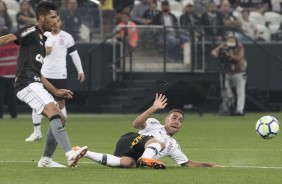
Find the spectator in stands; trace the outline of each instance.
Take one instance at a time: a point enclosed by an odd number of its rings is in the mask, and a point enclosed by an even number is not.
[[[271,11],[272,9],[272,4],[271,0],[240,0],[238,4],[240,7],[249,9],[251,11],[255,11],[263,13],[267,11]]]
[[[230,32],[233,33],[238,32],[237,28],[238,29],[239,29],[241,24],[239,20],[235,17],[230,9],[230,4],[228,0],[223,0],[221,3],[220,8],[221,16],[223,20],[223,25],[227,27],[228,28],[224,29],[224,35],[226,36],[230,34]]]
[[[243,9],[242,11],[242,15],[241,26],[242,32],[246,35],[242,35],[240,39],[243,41],[250,41],[250,39],[255,40],[259,40],[261,39],[260,36],[259,30],[258,30],[256,22],[251,19],[250,20],[249,13],[250,13],[248,9]],[[247,35],[250,38],[246,38]]]
[[[216,4],[212,1],[208,3],[208,8],[207,12],[204,13],[201,18],[200,24],[208,27],[204,28],[204,31],[206,35],[206,39],[207,39],[213,42],[223,40],[223,32],[222,27],[219,26],[223,26],[223,21],[221,15],[217,10]]]
[[[131,12],[131,19],[137,24],[141,25],[145,24],[143,17],[143,16],[145,12],[145,11],[149,9],[150,1],[148,0],[140,0],[142,1],[138,4],[134,5],[134,6]]]
[[[125,12],[122,16],[122,20],[118,25],[116,29],[117,33],[117,38],[121,41],[127,41],[128,44],[131,48],[135,48],[137,46],[138,42],[138,32],[136,26],[136,24],[132,21],[130,19],[130,15],[126,13]]]
[[[178,21],[175,15],[170,12],[170,6],[168,1],[162,1],[161,6],[161,13],[155,16],[155,18],[153,22],[153,24],[158,25],[164,25],[166,28],[166,41],[168,48],[167,53],[166,51],[167,57],[167,61],[169,62],[178,61],[182,61],[183,57],[183,47],[184,43],[188,42],[189,40],[188,36],[182,33],[178,28]]]
[[[62,29],[72,35],[76,42],[77,41],[81,41],[80,34],[80,30],[82,22],[81,17],[81,16],[78,11],[78,5],[77,0],[67,0],[66,3],[66,8],[61,9],[60,14],[60,15],[62,22]]]
[[[236,115],[240,116],[244,115],[245,98],[246,74],[246,68],[247,66],[245,58],[245,53],[243,45],[237,40],[235,36],[229,35],[226,40],[213,50],[212,49],[211,55],[219,59],[221,66],[220,76],[221,84],[221,92],[222,102],[219,113],[221,115]]]
[[[116,12],[116,21],[117,23],[121,22],[121,18],[123,14],[123,13],[130,14],[131,11],[134,5],[134,0],[114,0],[113,3],[114,8]]]
[[[115,17],[115,13],[113,7],[113,0],[101,0],[103,15],[103,33],[106,35],[111,35],[116,24],[114,19],[112,18]]]
[[[19,28],[26,26],[33,25],[36,23],[36,18],[35,14],[34,14],[32,9],[28,0],[22,0],[20,3],[20,9],[16,16],[17,21],[18,25],[18,29]]]
[[[200,34],[199,29],[196,27],[195,29],[195,25],[199,25],[200,19],[200,17],[195,13],[195,9],[194,4],[191,0],[185,7],[185,10],[183,14],[181,15],[180,20],[180,25],[183,26],[189,26],[188,28],[184,28],[185,30],[189,30],[187,32],[189,33],[190,37],[195,36],[193,37],[198,37]]]
[[[151,25],[153,23],[154,19],[155,16],[161,12],[161,11],[157,9],[157,0],[151,0],[150,4],[149,5],[149,9],[147,9],[144,13],[142,17],[143,19],[143,24],[147,25]]]
[[[8,13],[6,3],[4,1],[0,1],[0,29],[2,29],[4,27],[8,28],[9,31],[12,31],[13,27],[12,22],[12,20],[9,14]]]
[[[16,118],[17,116],[17,99],[14,88],[14,84],[16,71],[17,59],[19,47],[15,44],[14,43],[10,43],[8,44],[0,47],[0,100],[0,118],[3,118],[3,108],[5,100],[7,101],[8,108],[11,118]],[[9,32],[8,28],[3,27],[0,32],[0,36],[2,36],[8,34]]]
[[[200,18],[202,14],[206,12],[206,7],[207,7],[209,2],[211,1],[209,0],[190,0],[193,1],[196,14],[197,14]]]

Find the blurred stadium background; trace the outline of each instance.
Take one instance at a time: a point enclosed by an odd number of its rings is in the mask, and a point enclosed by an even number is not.
[[[117,39],[115,33],[119,15],[122,11],[130,11],[143,2],[136,0],[123,0],[101,1],[101,8],[87,0],[77,0],[77,11],[82,20],[79,34],[80,38],[77,42],[77,48],[82,59],[82,63],[86,74],[86,82],[80,84],[76,79],[76,71],[72,62],[68,62],[69,79],[67,87],[75,92],[75,98],[67,102],[69,112],[105,113],[133,113],[140,112],[150,104],[156,92],[167,94],[169,101],[169,108],[173,107],[195,112],[217,112],[220,103],[219,86],[219,64],[218,60],[210,56],[210,52],[219,42],[210,41],[203,32],[210,25],[178,26],[185,35],[194,32],[203,33],[196,36],[190,36],[189,42],[184,44],[180,62],[171,62],[166,58],[167,46],[164,37],[169,27],[153,25],[137,25],[139,40],[137,46],[133,48],[127,47],[126,43]],[[282,100],[280,96],[282,89],[282,85],[280,81],[282,77],[281,42],[281,11],[280,2],[272,1],[254,1],[250,0],[248,5],[243,4],[239,1],[230,1],[230,11],[238,20],[242,20],[241,10],[246,7],[250,9],[250,16],[256,23],[261,39],[256,41],[248,37],[242,33],[248,65],[248,79],[245,111],[280,111]],[[185,12],[186,4],[194,4],[196,13],[200,15],[206,11],[208,1],[190,0],[169,0],[171,12],[176,16],[180,25],[180,16]],[[20,2],[16,0],[3,0],[5,1],[15,29],[17,25],[16,15],[20,7]],[[30,112],[29,107],[19,102],[19,112]],[[53,0],[62,10],[69,0],[65,1]],[[29,0],[30,4],[35,7],[38,0]],[[219,1],[214,1],[218,7],[217,12],[221,11]],[[161,1],[157,1],[157,9],[161,9]],[[224,30],[226,26],[216,26],[217,29]],[[237,32],[242,32],[240,28],[232,27]]]

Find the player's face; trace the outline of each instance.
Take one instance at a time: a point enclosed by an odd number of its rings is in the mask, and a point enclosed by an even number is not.
[[[43,21],[43,27],[44,31],[51,31],[52,29],[58,21],[58,16],[56,11],[54,10],[50,10],[50,13],[48,15],[44,16]]]
[[[59,18],[58,20],[55,24],[52,30],[55,31],[59,31],[61,28],[62,22]]]
[[[169,136],[170,134],[171,136],[178,132],[178,131],[181,127],[183,123],[184,119],[183,115],[181,113],[177,112],[173,112],[171,113],[166,117],[165,122],[165,128]]]

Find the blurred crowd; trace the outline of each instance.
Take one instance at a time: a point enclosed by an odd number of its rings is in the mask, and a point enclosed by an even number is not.
[[[252,39],[259,41],[271,41],[279,39],[278,35],[281,31],[281,9],[282,2],[279,0],[216,0],[212,1],[208,0],[171,0],[167,1],[161,0],[100,0],[102,6],[99,9],[98,5],[87,0],[49,0],[57,4],[63,24],[62,29],[72,34],[76,41],[87,41],[91,40],[91,33],[100,32],[101,23],[103,23],[103,28],[102,33],[108,34],[113,32],[113,28],[117,25],[122,22],[123,13],[129,15],[129,20],[137,25],[162,25],[175,27],[169,30],[173,33],[179,26],[190,27],[204,26],[204,29],[187,33],[186,37],[182,36],[182,42],[189,40],[190,33],[197,37],[204,33],[207,40],[216,41],[222,40],[228,31],[233,31],[240,39],[244,41]],[[41,0],[0,0],[0,28],[6,26],[11,32],[23,26],[34,24],[36,20],[34,11],[37,3]],[[225,29],[221,28],[226,25]]]

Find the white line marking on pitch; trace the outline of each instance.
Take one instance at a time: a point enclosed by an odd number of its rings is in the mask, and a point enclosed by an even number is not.
[[[247,168],[262,169],[282,169],[282,167],[278,167],[266,166],[222,166],[220,167],[227,168]]]
[[[240,165],[236,166],[232,165],[234,166],[229,165],[231,166],[225,165],[227,166],[221,166],[219,167],[226,168],[245,168],[250,169],[248,168],[255,169],[282,169],[282,167],[278,167],[266,166],[238,166]],[[12,160],[0,160],[0,163],[35,163],[39,162],[35,160],[33,161],[28,161]],[[85,164],[98,164],[94,162],[89,162],[83,161],[78,163]],[[177,165],[167,165],[170,166],[174,167]]]

